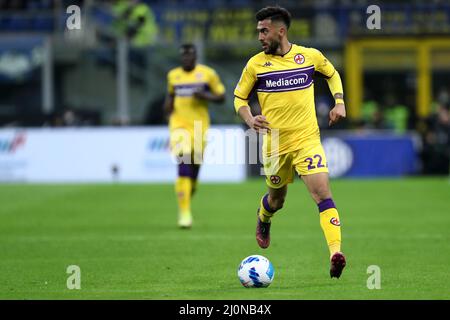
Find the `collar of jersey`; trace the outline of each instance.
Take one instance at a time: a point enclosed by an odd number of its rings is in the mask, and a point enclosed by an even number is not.
[[[181,70],[185,73],[189,74],[193,72],[197,69],[198,64],[196,64],[192,70],[188,71],[187,71],[181,67]]]
[[[275,54],[270,54],[271,56],[284,58],[287,54],[291,52],[292,49],[294,44],[292,42],[290,48],[285,54],[281,55]]]

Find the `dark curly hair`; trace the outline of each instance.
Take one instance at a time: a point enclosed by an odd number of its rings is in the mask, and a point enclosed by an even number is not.
[[[258,11],[255,16],[257,21],[261,21],[269,18],[272,21],[280,21],[284,23],[286,25],[287,29],[289,29],[291,21],[291,15],[287,9],[277,6],[268,6]]]
[[[183,53],[190,51],[193,51],[191,52],[196,53],[196,48],[194,44],[190,43],[185,43],[180,46],[180,52]]]

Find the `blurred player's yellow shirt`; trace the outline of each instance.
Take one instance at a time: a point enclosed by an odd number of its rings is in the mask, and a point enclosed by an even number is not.
[[[170,117],[169,126],[171,130],[182,128],[186,129],[193,133],[194,125],[194,121],[201,121],[203,134],[210,124],[207,101],[195,98],[193,94],[197,91],[209,91],[217,95],[225,94],[225,88],[216,72],[211,68],[201,64],[197,64],[194,69],[188,72],[181,67],[170,70],[167,77],[168,89],[168,93],[174,96],[174,109]]]
[[[292,44],[291,48],[284,56],[261,53],[255,55],[248,62],[234,91],[235,99],[234,103],[236,111],[242,106],[248,105],[248,101],[252,92],[256,91],[262,114],[268,119],[270,129],[279,129],[279,143],[278,152],[269,149],[267,155],[288,153],[320,142],[320,135],[315,110],[313,76],[318,73],[327,78],[331,77],[336,72],[334,66],[316,49]],[[266,147],[271,141],[271,135],[266,135],[264,140]]]

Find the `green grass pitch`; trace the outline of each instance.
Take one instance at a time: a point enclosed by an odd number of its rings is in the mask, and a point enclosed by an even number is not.
[[[329,278],[328,251],[319,222],[317,209],[300,180],[290,186],[285,206],[273,219],[271,247],[263,251],[255,242],[255,213],[260,198],[266,190],[263,178],[240,184],[202,184],[193,201],[194,227],[190,230],[179,230],[176,226],[176,204],[172,185],[26,185],[0,184],[0,299],[334,299],[450,299],[450,185],[448,179],[413,178],[396,180],[332,180],[332,192],[342,220],[343,250],[347,257],[348,266],[339,280]],[[275,269],[274,281],[269,288],[249,289],[242,287],[236,275],[238,265],[243,258],[252,254],[262,254],[270,259]],[[68,265],[78,265],[81,270],[81,290],[69,290],[66,286]],[[366,282],[369,276],[367,269],[372,264],[381,268],[381,289],[368,290]]]

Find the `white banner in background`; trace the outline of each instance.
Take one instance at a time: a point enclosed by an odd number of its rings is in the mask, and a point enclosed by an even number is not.
[[[60,128],[26,129],[0,129],[0,182],[108,182],[112,181],[129,182],[172,182],[176,178],[177,168],[169,153],[169,133],[166,127],[132,127],[128,128]],[[245,154],[245,134],[240,126],[213,126],[214,132],[222,132],[224,139],[208,139],[204,162],[200,174],[200,181],[235,182],[243,181],[246,177]]]

